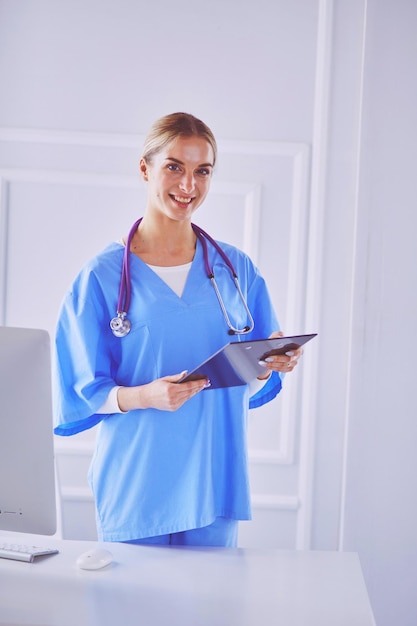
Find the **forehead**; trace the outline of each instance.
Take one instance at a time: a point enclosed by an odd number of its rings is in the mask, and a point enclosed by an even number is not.
[[[164,160],[172,158],[186,163],[203,164],[213,164],[214,159],[214,155],[212,147],[206,139],[198,136],[186,137],[179,136],[170,142],[161,150],[160,155]]]

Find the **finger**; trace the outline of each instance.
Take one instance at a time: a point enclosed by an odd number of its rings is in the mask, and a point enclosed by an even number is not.
[[[188,370],[184,370],[184,371],[178,374],[164,377],[163,378],[164,381],[176,383],[182,380],[187,376],[188,372]]]
[[[205,378],[201,379],[184,383],[184,386],[187,386],[190,391],[192,395],[197,393],[206,388],[210,386],[210,381],[208,378]]]
[[[287,363],[287,367],[288,371],[291,371],[297,366],[299,358],[298,356],[293,356],[295,357],[291,357],[289,361]]]
[[[267,370],[279,372],[285,372],[290,371],[290,362],[289,358],[284,359],[281,357],[275,358],[269,357],[263,361],[259,361],[259,364],[263,366]]]
[[[179,395],[178,402],[179,406],[182,406],[186,402],[203,391],[205,387],[205,383],[198,386],[194,385],[196,384],[190,385],[187,383],[178,386],[182,388],[186,387],[180,396]]]
[[[293,350],[295,351],[290,351],[286,353],[286,357],[287,355],[289,357],[289,361],[292,362],[297,363],[302,354],[303,353],[299,351],[301,350]]]

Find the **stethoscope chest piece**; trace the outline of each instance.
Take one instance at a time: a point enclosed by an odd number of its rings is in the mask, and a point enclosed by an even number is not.
[[[110,327],[115,337],[121,338],[126,336],[130,332],[131,328],[131,323],[126,317],[126,313],[122,312],[118,312],[116,317],[112,318],[110,322]]]

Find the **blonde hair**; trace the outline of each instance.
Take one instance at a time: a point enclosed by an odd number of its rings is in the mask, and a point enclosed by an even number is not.
[[[201,120],[190,114],[181,112],[177,112],[165,116],[155,121],[150,130],[145,140],[143,150],[142,157],[147,163],[151,163],[153,156],[168,145],[170,142],[179,137],[202,137],[209,143],[213,151],[213,166],[217,157],[217,144],[214,135],[208,126]]]

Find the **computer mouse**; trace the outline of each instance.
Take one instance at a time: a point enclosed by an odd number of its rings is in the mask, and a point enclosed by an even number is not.
[[[76,561],[77,566],[82,569],[89,570],[95,570],[104,568],[112,562],[113,558],[112,554],[108,550],[101,548],[96,548],[85,552],[78,557]]]

